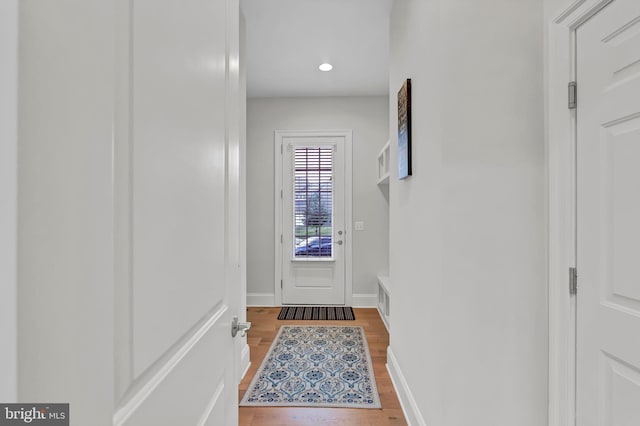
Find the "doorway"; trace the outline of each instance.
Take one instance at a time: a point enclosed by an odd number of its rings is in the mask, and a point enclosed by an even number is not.
[[[275,293],[281,304],[340,305],[347,303],[350,293],[351,247],[349,243],[351,216],[351,160],[352,132],[344,131],[275,131],[276,184],[275,189],[276,220]]]
[[[576,424],[580,426],[594,425],[634,425],[640,423],[640,339],[640,284],[634,271],[640,254],[638,243],[640,239],[640,169],[637,164],[640,158],[640,4],[635,0],[615,0],[576,29],[576,76],[580,97],[577,107],[576,251],[579,288],[577,295],[576,404]]]
[[[640,155],[640,5],[634,0],[603,0],[584,2],[563,11],[550,21],[548,107],[549,115],[549,155],[550,243],[549,264],[550,354],[549,425],[637,425],[640,412],[640,347],[635,337],[640,333],[640,288],[632,270],[639,253],[636,242],[640,236],[640,228],[634,219],[640,215],[640,175],[635,164]],[[567,81],[575,81],[578,102],[567,109]],[[567,269],[577,268],[577,291],[572,288]]]

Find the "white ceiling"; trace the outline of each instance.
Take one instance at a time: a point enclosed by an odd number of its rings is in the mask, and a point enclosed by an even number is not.
[[[389,16],[393,0],[241,0],[241,7],[246,19],[247,90],[249,97],[345,96],[386,95],[388,85]],[[326,61],[334,65],[331,72],[320,72],[317,65]]]

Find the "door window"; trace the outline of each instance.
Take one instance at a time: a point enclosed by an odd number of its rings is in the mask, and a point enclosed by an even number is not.
[[[293,221],[295,242],[293,255],[295,259],[304,258],[332,258],[333,222],[333,146],[321,146],[317,147],[299,146],[294,148],[294,160],[293,175],[294,187],[293,208],[294,216]]]

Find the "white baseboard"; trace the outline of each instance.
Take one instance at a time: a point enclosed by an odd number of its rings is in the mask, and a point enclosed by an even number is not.
[[[379,305],[377,308],[380,318],[382,319],[386,329],[389,334],[391,333],[389,321],[389,317],[385,316]]]
[[[271,293],[247,293],[247,301],[246,306],[265,306],[270,307],[275,306],[275,295]]]
[[[242,350],[240,358],[240,366],[238,371],[242,372],[240,373],[238,382],[240,383],[246,374],[251,364],[250,359],[250,347],[246,343]]]
[[[268,293],[247,293],[247,306],[258,307],[260,306],[265,307],[270,307],[275,306],[275,298],[274,294]],[[352,299],[352,307],[358,307],[375,308],[377,305],[377,294],[353,294]]]
[[[377,294],[353,294],[352,299],[352,306],[355,307],[369,308],[373,308],[377,307],[377,298],[378,300]]]
[[[426,423],[409,388],[404,375],[390,346],[387,349],[387,363],[386,365],[406,419],[410,426],[426,426]]]

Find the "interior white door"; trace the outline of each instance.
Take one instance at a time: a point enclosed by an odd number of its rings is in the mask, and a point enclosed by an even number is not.
[[[577,314],[577,426],[636,426],[640,424],[640,279],[635,270],[640,258],[640,0],[615,0],[577,29],[577,85],[578,89],[577,124],[577,259],[578,279]]]
[[[238,81],[237,63],[239,12],[238,0],[121,0],[119,12],[123,15],[119,34],[120,84],[116,151],[118,258],[119,281],[116,296],[117,377],[115,426],[160,425],[238,425],[235,345],[231,333],[232,318],[238,313],[240,286],[237,272],[238,232],[229,216],[237,217],[237,190],[238,156],[234,154],[238,145],[238,118],[229,98],[239,97],[239,89],[229,85]]]
[[[323,304],[340,305],[345,303],[345,249],[347,242],[345,222],[345,151],[347,143],[345,135],[325,134],[290,134],[281,137],[283,159],[282,164],[282,255],[282,304]]]

